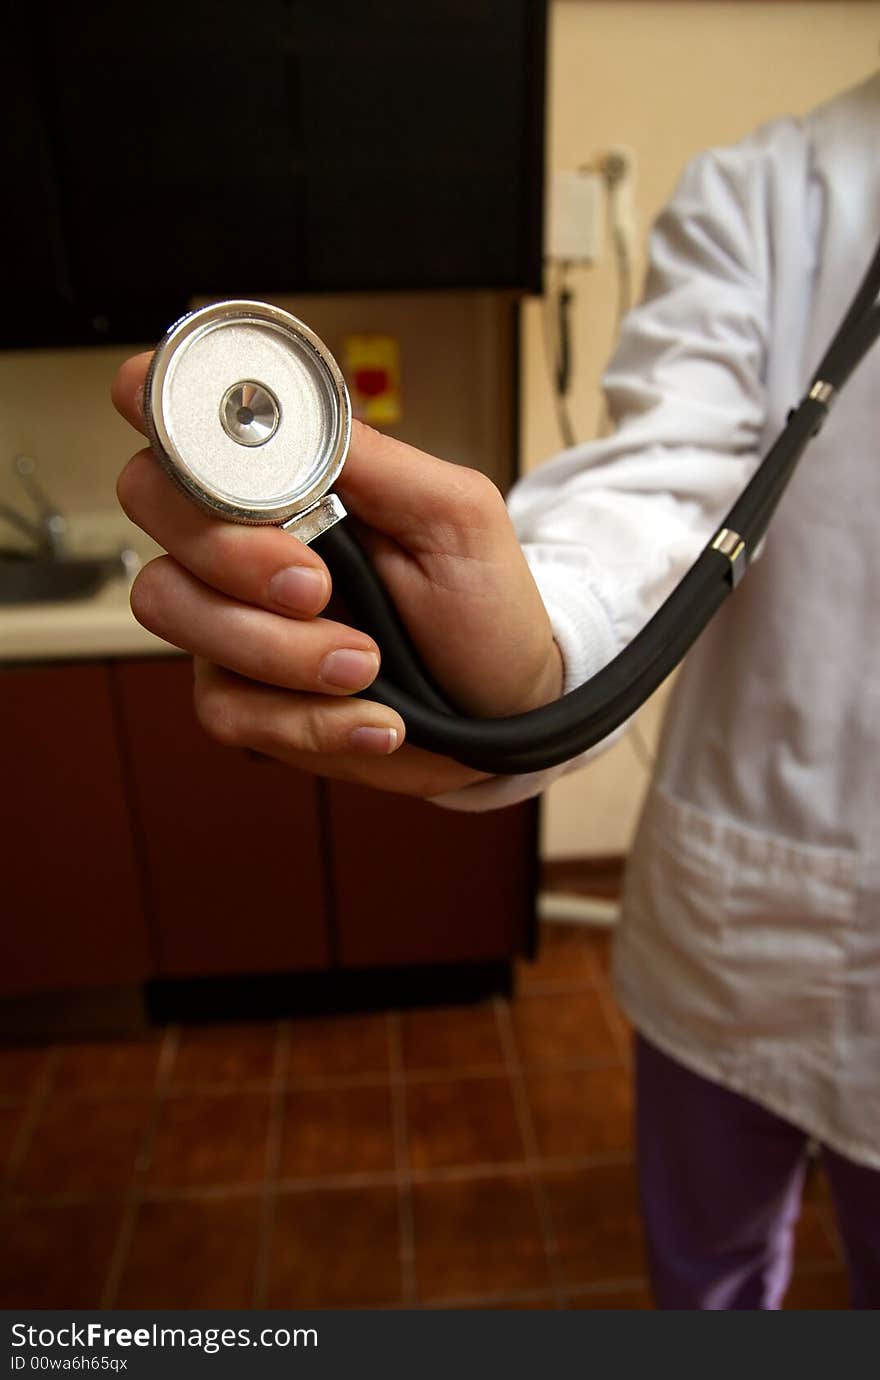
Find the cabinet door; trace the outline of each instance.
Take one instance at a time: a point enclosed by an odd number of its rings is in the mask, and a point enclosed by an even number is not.
[[[289,6],[283,25],[289,85],[298,95],[297,113],[308,180],[302,204],[310,286],[332,290],[392,287],[523,287],[539,279],[542,129],[543,6],[528,0],[420,0],[382,0],[381,4],[351,4],[349,0],[322,0],[321,4]]]
[[[452,812],[424,802],[332,781],[326,784],[333,859],[333,885],[340,960],[345,967],[500,960],[525,951],[530,941],[535,906],[537,804],[533,801],[481,815]]]
[[[283,0],[257,0],[246,7],[224,0],[201,5],[155,0],[146,16],[127,6],[94,1],[85,5],[41,5],[47,12],[41,44],[41,76],[59,173],[71,270],[77,293],[109,339],[155,339],[196,292],[238,295],[264,293],[302,277],[298,205],[303,180],[290,118],[290,95],[277,32]]]
[[[216,0],[202,5],[153,0],[148,10],[101,0],[79,5],[30,0],[24,34],[10,43],[10,100],[0,83],[0,103],[10,130],[24,109],[27,153],[5,168],[24,251],[48,255],[47,279],[61,262],[70,331],[83,341],[156,339],[194,295],[261,296],[289,291],[469,287],[540,291],[545,0],[323,0],[306,4],[285,0]],[[57,340],[59,327],[22,296],[23,315],[5,310],[1,325],[11,343],[28,343],[41,329]],[[34,70],[24,104],[16,74],[30,53]],[[7,276],[13,292],[19,281],[15,256],[6,255]],[[48,204],[38,157],[52,177]]]
[[[150,974],[149,950],[126,802],[107,672],[101,665],[8,670],[0,674],[0,947],[0,996],[14,996],[37,992],[140,982]]]
[[[4,128],[9,132],[4,143],[4,211],[1,230],[0,277],[4,306],[0,322],[0,344],[3,348],[66,343],[77,338],[78,330],[60,212],[60,195],[35,71],[38,43],[29,31],[32,16],[26,17],[23,33],[16,24],[16,41],[0,43],[0,98]]]
[[[149,915],[157,954],[157,972],[164,977],[259,973],[320,968],[329,965],[318,792],[314,779],[270,761],[212,743],[197,724],[192,707],[192,665],[186,658],[118,663],[114,670],[131,778],[133,813],[145,863]]]

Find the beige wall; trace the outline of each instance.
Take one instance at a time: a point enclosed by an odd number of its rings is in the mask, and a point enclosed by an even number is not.
[[[671,191],[686,159],[706,145],[734,141],[762,121],[784,112],[801,112],[869,74],[877,66],[880,47],[880,3],[716,3],[712,0],[593,3],[589,0],[552,0],[550,33],[548,173],[589,163],[610,146],[629,146],[636,155],[635,205],[639,240]],[[647,778],[633,744],[626,739],[588,767],[556,784],[549,792],[544,813],[543,850],[550,857],[624,851],[628,845]],[[578,272],[574,345],[578,372],[571,406],[579,436],[595,435],[599,376],[612,339],[615,290],[612,264],[607,253],[596,267]],[[524,350],[522,370],[522,439],[525,464],[531,467],[559,447],[542,345],[541,304],[535,300],[524,307]],[[648,706],[640,721],[644,737],[652,744],[661,718],[659,703]]]

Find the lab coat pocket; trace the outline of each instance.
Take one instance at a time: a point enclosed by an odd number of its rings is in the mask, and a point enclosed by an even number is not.
[[[708,817],[655,786],[648,798],[627,872],[622,922],[615,944],[615,979],[619,994],[631,1015],[644,1017],[655,1031],[660,1024],[684,1026],[702,1039],[713,1039],[721,1033],[721,1014],[725,1001],[725,979],[721,957],[722,930],[720,915],[727,886],[725,871]]]
[[[623,921],[616,946],[615,971],[619,992],[627,1009],[657,1033],[688,1030],[688,1038],[734,1051],[751,1041],[795,1040],[804,1043],[828,1041],[845,981],[847,940],[856,905],[856,855],[846,850],[810,848],[731,823],[680,800],[661,787],[653,787],[645,809],[628,874]]]
[[[846,972],[848,936],[854,919],[857,891],[855,853],[845,850],[804,846],[736,826],[724,825],[719,834],[727,880],[721,916],[721,957],[725,968],[728,1009],[738,1031],[755,1039],[796,1041],[803,1045],[826,1042],[836,1023]]]

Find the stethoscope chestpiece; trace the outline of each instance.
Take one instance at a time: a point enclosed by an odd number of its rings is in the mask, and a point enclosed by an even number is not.
[[[244,524],[278,524],[308,543],[346,515],[338,496],[329,492],[345,463],[351,436],[351,403],[341,371],[325,344],[302,322],[274,305],[233,299],[198,309],[174,323],[156,349],[145,385],[144,414],[149,440],[164,469],[200,504],[217,515]]]

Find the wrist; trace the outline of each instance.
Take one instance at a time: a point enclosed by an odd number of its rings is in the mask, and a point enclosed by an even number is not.
[[[555,701],[562,695],[564,680],[564,665],[560,648],[554,638],[550,644],[546,660],[538,677],[522,705],[520,712],[536,709]]]

